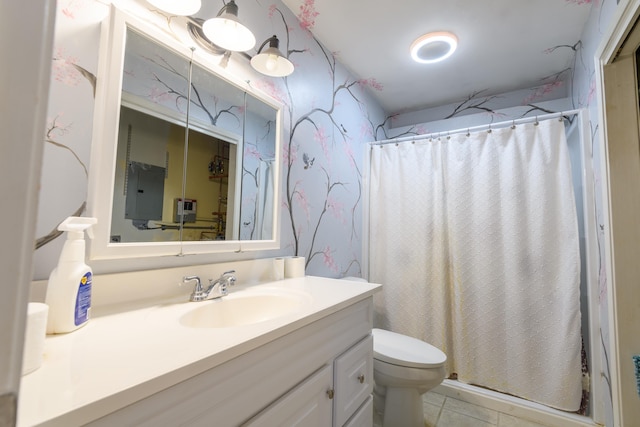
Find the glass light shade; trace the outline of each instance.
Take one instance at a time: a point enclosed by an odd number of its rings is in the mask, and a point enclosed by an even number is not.
[[[282,77],[290,75],[294,70],[293,64],[286,58],[282,54],[277,48],[269,47],[251,59],[251,66],[257,71],[263,74],[273,77]]]
[[[423,35],[413,42],[410,49],[411,55],[414,61],[427,64],[439,62],[451,56],[455,51],[457,47],[457,39],[455,35],[447,32],[436,32]]]
[[[241,23],[235,15],[228,13],[223,13],[222,15],[205,21],[202,28],[205,35],[212,43],[226,50],[233,51],[246,51],[252,49],[255,45],[256,41],[255,37],[251,31]]]
[[[172,15],[185,16],[192,15],[196,13],[200,10],[201,6],[201,0],[147,0],[148,3],[157,8]]]

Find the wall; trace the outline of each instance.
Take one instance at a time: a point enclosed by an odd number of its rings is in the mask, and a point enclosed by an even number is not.
[[[593,381],[600,381],[605,391],[598,399],[596,395],[594,402],[601,407],[605,415],[604,421],[608,427],[613,425],[611,374],[609,367],[610,342],[609,305],[607,290],[609,285],[605,265],[605,248],[604,239],[605,231],[603,193],[603,182],[606,178],[606,171],[601,169],[603,155],[600,151],[598,105],[599,101],[596,97],[596,81],[594,56],[608,28],[615,24],[612,20],[618,6],[619,0],[593,0],[594,4],[589,19],[582,35],[580,48],[576,54],[578,60],[574,72],[572,100],[575,108],[587,108],[589,113],[592,144],[591,160],[594,173],[594,192],[596,199],[595,209],[598,243],[599,293],[601,353],[603,364],[602,372],[593,373]]]
[[[362,172],[359,168],[364,143],[372,139],[375,128],[384,122],[383,113],[367,92],[372,85],[372,80],[358,80],[347,72],[326,49],[313,38],[308,30],[314,23],[305,16],[301,21],[278,0],[270,3],[255,1],[239,1],[240,17],[254,33],[259,43],[274,34],[279,36],[282,49],[297,68],[289,78],[271,78],[255,73],[241,55],[233,54],[226,69],[285,104],[282,201],[282,250],[278,254],[307,256],[307,273],[324,276],[359,275],[361,266],[361,230]],[[101,0],[60,0],[58,4],[47,128],[44,136],[45,146],[36,234],[37,244],[34,279],[45,279],[55,266],[63,243],[55,228],[68,215],[86,215],[87,185],[95,100],[94,92],[99,51],[100,23],[108,14],[110,2]],[[184,21],[179,18],[164,16],[142,0],[116,0],[112,2],[174,35],[183,29]],[[198,17],[214,16],[224,3],[220,0],[204,2]],[[211,262],[225,260],[212,257]]]

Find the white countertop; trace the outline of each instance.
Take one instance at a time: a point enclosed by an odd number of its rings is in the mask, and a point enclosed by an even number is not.
[[[185,289],[184,295],[130,311],[103,313],[94,317],[83,327],[73,333],[46,337],[43,365],[36,371],[23,377],[19,397],[18,426],[46,425],[51,426],[71,426],[86,423],[201,373],[370,296],[380,289],[381,285],[308,276],[302,278],[288,279],[257,285],[231,288],[229,295],[268,290],[297,293],[305,296],[305,303],[295,312],[264,322],[230,328],[192,328],[181,325],[178,319],[187,311],[211,302],[187,302],[189,291]]]

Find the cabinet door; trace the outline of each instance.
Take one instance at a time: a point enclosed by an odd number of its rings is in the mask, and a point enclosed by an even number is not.
[[[339,427],[343,426],[346,422],[358,409],[367,398],[371,395],[373,388],[373,337],[369,334],[367,337],[335,359],[334,368],[335,399],[334,404],[334,426]]]
[[[331,425],[332,415],[332,401],[329,396],[328,391],[332,389],[332,369],[331,365],[326,365],[258,414],[243,425],[249,427],[271,427],[275,426],[282,427],[296,426],[305,427],[326,427]]]
[[[343,427],[371,427],[373,424],[373,399],[371,395],[369,397],[356,413],[352,417]]]

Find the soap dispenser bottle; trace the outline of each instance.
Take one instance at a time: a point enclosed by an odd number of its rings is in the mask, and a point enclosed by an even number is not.
[[[58,230],[67,232],[67,237],[61,253],[57,267],[52,272],[49,278],[45,302],[49,307],[49,312],[47,324],[47,334],[72,332],[87,323],[90,317],[92,277],[92,270],[85,262],[85,248],[84,231],[91,237],[90,227],[97,222],[96,218],[82,217],[72,217],[67,218],[58,226]]]

